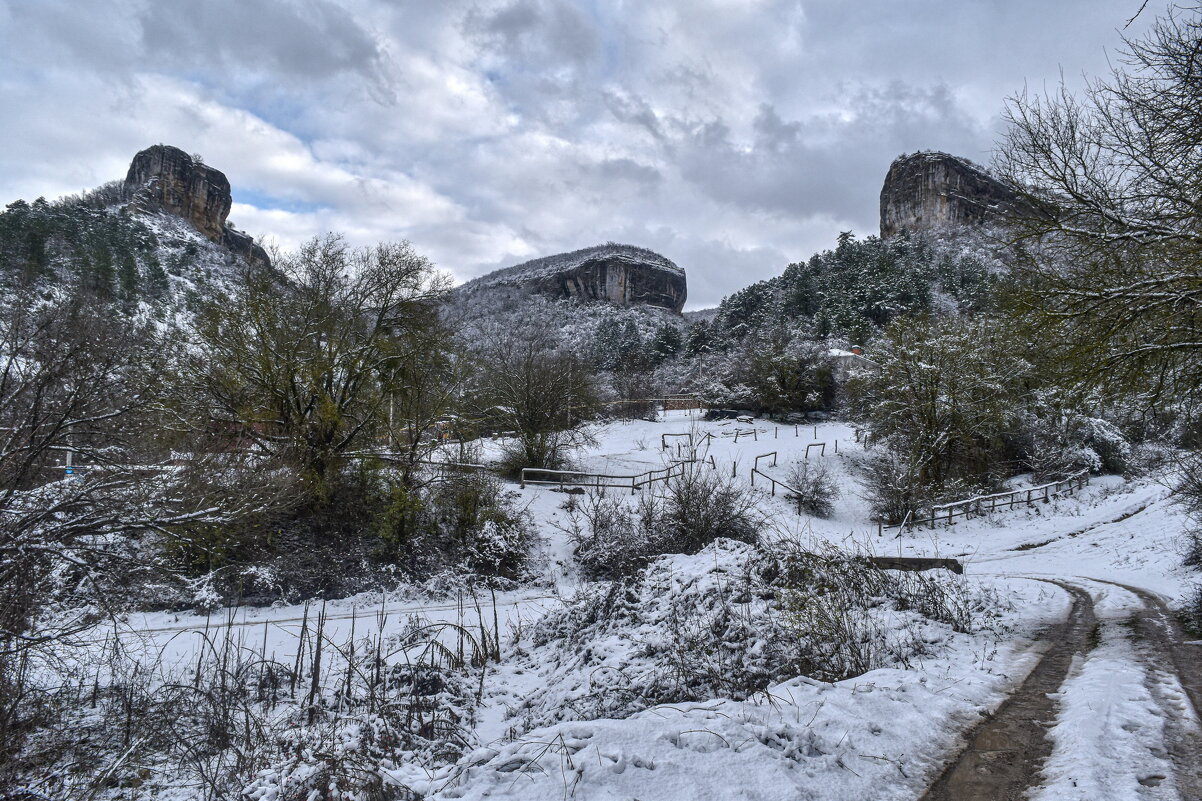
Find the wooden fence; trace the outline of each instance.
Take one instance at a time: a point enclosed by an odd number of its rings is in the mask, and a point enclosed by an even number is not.
[[[977,496],[949,503],[932,506],[929,517],[917,515],[914,511],[909,512],[901,524],[888,527],[878,524],[878,534],[882,533],[887,528],[897,528],[900,534],[907,526],[926,525],[932,528],[938,523],[954,524],[957,518],[965,518],[1004,508],[1008,509],[1021,504],[1029,506],[1037,502],[1048,503],[1054,497],[1071,495],[1088,484],[1090,475],[1088,470],[1083,470],[1061,480],[1033,487]]]
[[[687,447],[692,448],[696,448],[706,444],[713,439],[713,435],[707,432],[699,437],[695,444],[692,432],[685,432],[681,433],[665,433],[661,434],[661,450],[669,450],[668,438],[672,438],[676,439],[687,438]],[[677,443],[677,449],[678,451],[681,443]]]
[[[577,487],[602,489],[609,488],[629,489],[633,493],[649,485],[683,475],[686,464],[707,464],[716,470],[716,463],[712,456],[705,459],[690,459],[677,462],[667,467],[634,475],[599,474],[580,471],[522,468],[520,481],[523,488],[528,484],[557,486],[562,489],[569,487]]]
[[[758,467],[753,467],[751,471],[751,484],[754,488],[757,475],[769,482],[770,486],[770,494],[775,497],[777,486],[781,487],[786,494],[792,494],[797,501],[797,514],[802,515],[802,502],[801,493],[796,489],[778,480],[758,469]]]

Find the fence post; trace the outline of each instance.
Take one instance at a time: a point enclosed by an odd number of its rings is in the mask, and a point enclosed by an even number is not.
[[[837,456],[839,453],[838,445],[838,441],[836,438],[834,441],[834,452]]]
[[[737,444],[740,432],[736,427],[734,438],[734,443],[736,443]]]
[[[778,427],[774,426],[774,439],[778,439]]]
[[[753,441],[759,442],[758,441],[758,430],[753,427]]]
[[[736,462],[732,460],[732,471],[731,476],[732,478],[736,477],[737,473],[737,464]]]

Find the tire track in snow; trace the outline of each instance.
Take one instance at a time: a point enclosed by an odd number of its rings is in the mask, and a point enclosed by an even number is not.
[[[1202,734],[1198,712],[1202,698],[1202,668],[1198,646],[1188,644],[1177,620],[1161,597],[1144,589],[1115,582],[1085,577],[1070,579],[1117,588],[1136,602],[1099,624],[1100,611],[1088,590],[1060,579],[1028,577],[1060,586],[1074,597],[1068,621],[1047,631],[1039,638],[1053,645],[1019,687],[990,717],[970,732],[967,746],[923,796],[923,801],[962,801],[969,799],[1016,801],[1033,796],[1053,798],[1092,798],[1076,779],[1112,790],[1107,784],[1118,777],[1130,782],[1139,797],[1202,801]],[[1100,755],[1087,753],[1090,747],[1141,738],[1130,754],[1114,753],[1111,763],[1099,764]],[[1126,683],[1126,691],[1114,698],[1090,697],[1098,680]],[[1143,698],[1143,713],[1155,716],[1143,726],[1155,725],[1159,733],[1149,740],[1129,714],[1142,703],[1135,696]],[[1065,768],[1084,755],[1092,758],[1093,775],[1082,775]],[[1106,722],[1124,727],[1108,733]],[[1148,748],[1145,758],[1136,758],[1141,747]],[[1078,719],[1085,708],[1088,724]],[[1054,776],[1045,776],[1044,768],[1052,768]],[[1099,652],[1091,665],[1095,646]],[[1144,769],[1159,763],[1160,769]]]
[[[1133,612],[1125,622],[1131,628],[1136,653],[1146,672],[1148,690],[1164,716],[1165,745],[1173,768],[1176,787],[1183,801],[1202,801],[1202,728],[1199,723],[1202,706],[1202,647],[1189,645],[1178,620],[1160,596],[1144,589],[1112,581],[1089,579],[1094,582],[1117,587],[1135,596],[1141,602],[1141,608]],[[1146,781],[1153,783],[1157,778],[1153,776]]]
[[[969,734],[967,747],[944,771],[923,796],[923,801],[965,801],[977,799],[995,801],[1020,801],[1026,797],[1028,789],[1037,784],[1040,768],[1053,749],[1046,728],[1055,717],[1058,705],[1049,695],[1057,690],[1067,677],[1077,654],[1087,652],[1091,647],[1090,637],[1096,623],[1091,596],[1079,587],[1052,579],[1033,579],[1058,585],[1072,596],[1073,604],[1067,620],[1050,628],[1041,638],[1052,645],[1014,693],[992,714]]]

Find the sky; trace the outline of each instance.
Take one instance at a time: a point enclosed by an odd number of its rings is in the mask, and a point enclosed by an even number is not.
[[[703,0],[671,2],[637,0],[0,0],[0,203],[72,193],[123,177],[134,152],[158,142],[178,146],[226,173],[233,187],[232,224],[284,249],[320,233],[339,232],[355,245],[404,239],[460,281],[536,257],[614,240],[651,248],[686,268],[690,308],[713,306],[723,296],[833,245],[839,232],[877,233],[881,184],[891,161],[901,153],[940,149],[986,164],[1002,130],[1006,97],[1106,73],[1121,44],[1120,31],[1142,0]],[[1137,34],[1159,9],[1153,2],[1126,32]]]

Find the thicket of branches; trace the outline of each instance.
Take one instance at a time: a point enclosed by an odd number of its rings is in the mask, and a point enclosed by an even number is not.
[[[1018,243],[1030,273],[1024,298],[1046,346],[1060,354],[1076,379],[1139,400],[1147,406],[1175,403],[1194,419],[1202,383],[1197,366],[1202,357],[1202,169],[1202,23],[1197,7],[1178,7],[1156,21],[1146,36],[1128,40],[1111,75],[1091,81],[1083,92],[1058,91],[1040,95],[1025,93],[1009,101],[1009,131],[996,156],[1000,173],[1022,189],[1033,212],[1015,220],[1022,235]]]

